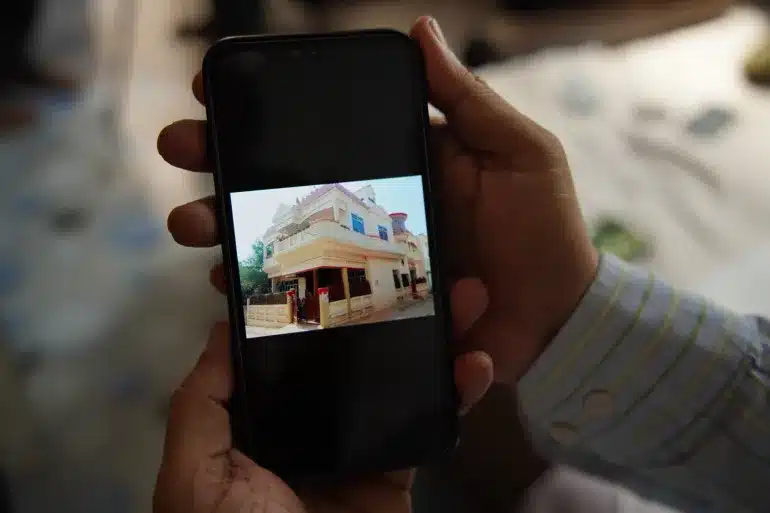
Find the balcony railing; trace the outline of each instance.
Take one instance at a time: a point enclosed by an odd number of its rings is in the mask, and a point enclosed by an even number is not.
[[[273,243],[273,256],[265,260],[265,266],[274,265],[276,255],[292,250],[322,238],[330,238],[342,244],[357,246],[363,250],[374,251],[382,251],[394,253],[403,253],[394,242],[382,240],[377,236],[364,235],[346,228],[334,221],[322,220],[313,224],[308,228],[285,239]]]

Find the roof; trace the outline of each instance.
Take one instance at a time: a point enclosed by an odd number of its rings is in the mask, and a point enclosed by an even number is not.
[[[337,189],[344,194],[360,205],[368,209],[370,207],[365,203],[352,192],[340,184],[336,183],[334,184],[327,184],[320,187],[310,193],[301,200],[298,205],[303,207],[311,203],[333,189]]]

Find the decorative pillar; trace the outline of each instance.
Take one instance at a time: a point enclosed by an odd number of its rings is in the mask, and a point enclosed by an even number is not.
[[[323,287],[318,289],[319,307],[319,321],[322,328],[328,328],[330,324],[329,288]]]
[[[287,298],[287,304],[289,312],[289,324],[295,323],[297,319],[296,316],[296,308],[297,304],[296,297],[296,292],[294,288],[286,292]]]
[[[350,297],[350,289],[348,275],[348,268],[344,267],[346,268],[342,268],[342,277],[345,297],[347,304],[348,318],[350,318],[352,313],[352,309]]]

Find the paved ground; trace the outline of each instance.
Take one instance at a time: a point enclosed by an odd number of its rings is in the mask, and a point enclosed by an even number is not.
[[[250,326],[246,327],[247,338],[252,338],[276,335],[282,334],[295,333],[307,331],[312,331],[320,328],[320,325],[314,324],[305,324],[299,325],[292,324],[279,328],[270,328]]]
[[[348,325],[366,324],[428,316],[434,314],[434,304],[431,295],[427,299],[410,303],[401,307],[382,310],[376,312],[364,319],[351,322]]]

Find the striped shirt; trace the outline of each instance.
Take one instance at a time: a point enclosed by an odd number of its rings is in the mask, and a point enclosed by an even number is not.
[[[604,255],[597,276],[574,314],[518,386],[522,407],[537,445],[548,455],[581,470],[617,482],[646,497],[687,512],[770,512],[770,324],[761,319],[734,315],[703,298],[678,292],[659,280],[649,271],[634,268],[609,255]]]

